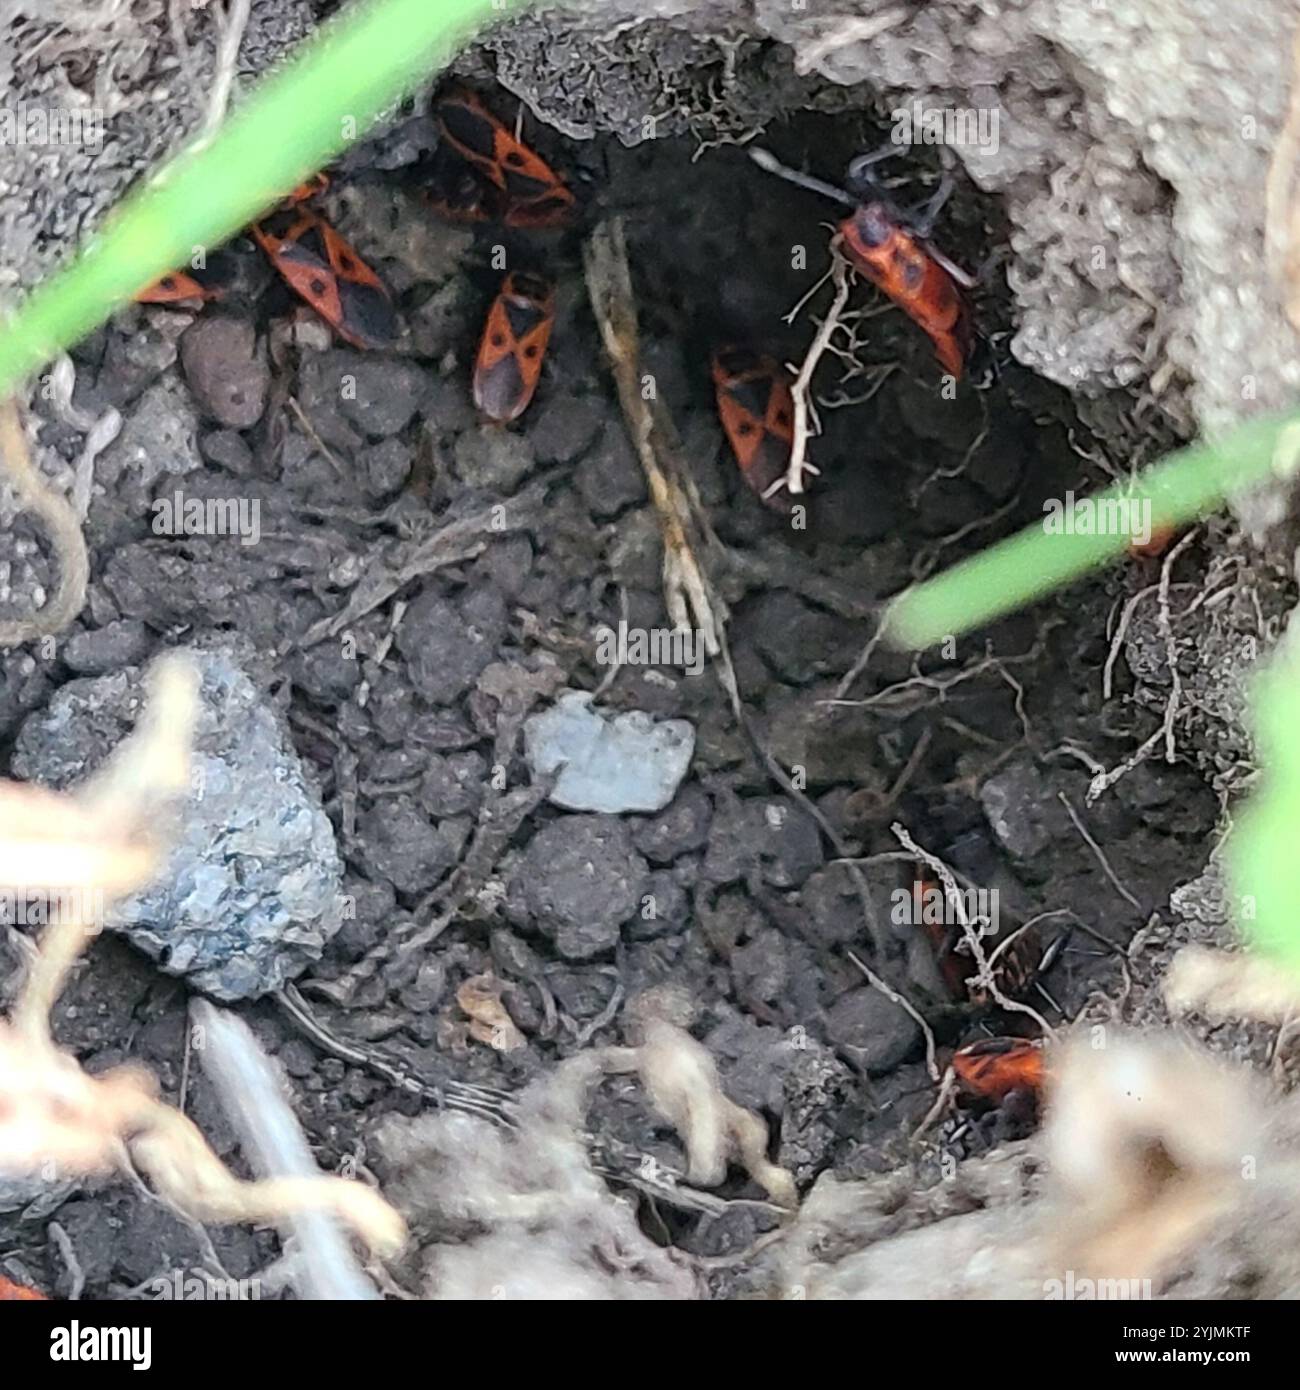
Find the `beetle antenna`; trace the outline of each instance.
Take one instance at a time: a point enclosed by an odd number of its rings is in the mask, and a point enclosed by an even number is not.
[[[858,200],[840,188],[793,169],[777,160],[769,151],[762,147],[750,146],[747,151],[750,157],[760,168],[800,187],[851,207],[858,206]]]

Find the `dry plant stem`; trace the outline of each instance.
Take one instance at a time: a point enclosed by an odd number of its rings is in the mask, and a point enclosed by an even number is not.
[[[622,219],[612,218],[598,224],[584,245],[584,262],[589,295],[616,384],[622,411],[634,446],[645,473],[664,538],[663,584],[669,619],[679,632],[700,631],[709,655],[716,656],[720,649],[718,615],[723,611],[697,558],[691,537],[703,528],[691,508],[690,491],[665,412],[643,396],[639,365],[639,332]]]
[[[882,609],[875,628],[859,656],[835,689],[835,700],[840,701],[846,700],[849,692],[860,675],[865,671],[882,639],[888,610]]]
[[[1000,1008],[1010,1012],[1022,1013],[1031,1018],[1048,1038],[1056,1040],[1056,1032],[1041,1014],[1030,1005],[1010,998],[1001,990],[990,961],[984,950],[980,933],[968,919],[961,894],[952,870],[936,856],[920,847],[901,823],[895,822],[890,829],[901,845],[929,867],[943,883],[946,900],[956,914],[965,940],[976,963],[977,973],[973,982],[977,987],[985,989]]]
[[[911,1141],[916,1144],[945,1112],[952,1102],[956,1089],[956,1073],[951,1066],[944,1073],[939,1087],[939,1091],[933,1104],[911,1136]]]
[[[48,486],[32,462],[16,402],[11,399],[0,403],[0,453],[5,478],[14,489],[21,508],[36,515],[45,524],[59,561],[59,583],[54,595],[39,612],[30,618],[0,622],[0,648],[13,647],[36,638],[59,633],[73,620],[84,604],[89,569],[86,547],[74,506]]]
[[[1103,670],[1102,692],[1104,700],[1108,700],[1112,697],[1114,668],[1122,649],[1134,613],[1139,603],[1146,597],[1156,591],[1157,585],[1148,585],[1137,592],[1126,602],[1120,617]]]
[[[191,1014],[205,1041],[200,1053],[204,1069],[212,1081],[225,1112],[240,1137],[244,1151],[262,1177],[278,1176],[312,1180],[321,1178],[300,1127],[286,1101],[272,1065],[243,1021],[201,999],[191,1003]],[[315,1300],[372,1300],[378,1297],[333,1221],[318,1210],[307,1208],[288,1217],[303,1257],[295,1263],[295,1281],[300,1298]]]
[[[793,433],[790,458],[785,476],[776,480],[764,493],[765,497],[773,495],[784,485],[793,496],[804,492],[804,473],[816,475],[818,470],[808,463],[806,457],[810,433],[810,403],[812,378],[837,328],[851,289],[851,274],[849,265],[840,252],[840,240],[838,236],[832,239],[830,248],[833,259],[832,276],[836,289],[831,305],[812,342],[791,388],[793,403]]]
[[[282,655],[308,648],[343,631],[392,598],[412,580],[481,555],[491,541],[541,523],[547,492],[561,478],[567,476],[567,470],[554,470],[505,499],[450,522],[425,537],[395,545],[388,538],[372,546],[361,559],[353,592],[341,611],[317,621],[297,642],[284,644]]]
[[[206,141],[216,132],[224,119],[234,80],[240,47],[250,14],[251,0],[229,0],[223,15],[214,9],[213,14],[219,16],[220,36],[201,141]]]
[[[1290,1019],[1300,1007],[1300,989],[1292,973],[1261,957],[1243,952],[1224,952],[1190,944],[1179,951],[1172,962],[1161,990],[1167,1005],[1173,1014],[1198,1013],[1215,1022],[1240,1018],[1280,1023]]]

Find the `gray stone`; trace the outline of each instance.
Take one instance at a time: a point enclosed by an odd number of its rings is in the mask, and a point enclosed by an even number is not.
[[[1059,805],[1039,772],[1030,763],[1018,762],[1010,765],[985,781],[980,789],[980,798],[988,822],[999,842],[1008,853],[1020,860],[1028,860],[1044,853],[1053,838],[1053,826],[1060,818]]]
[[[860,939],[865,931],[863,907],[848,869],[844,864],[830,864],[812,873],[800,892],[800,905],[805,914],[809,930],[823,946],[832,947],[849,944]]]
[[[632,846],[626,825],[612,816],[564,816],[543,827],[530,842],[517,864],[511,887],[522,903],[526,922],[552,940],[560,955],[571,960],[587,959],[611,949],[619,941],[621,925],[638,911],[649,881],[648,866]]]
[[[538,460],[543,463],[567,463],[575,459],[589,448],[608,416],[607,408],[595,399],[555,396],[545,403],[529,426],[528,437]]]
[[[409,477],[413,464],[414,452],[410,446],[397,439],[386,439],[366,451],[367,490],[371,496],[377,499],[384,499],[399,491]]]
[[[421,803],[430,814],[439,818],[476,812],[481,804],[488,775],[486,760],[475,750],[444,756],[436,754],[430,757],[420,756],[427,762],[419,794]]]
[[[248,444],[238,432],[232,429],[219,429],[207,432],[199,440],[199,450],[204,458],[238,476],[245,476],[252,472],[253,456]]]
[[[403,794],[380,799],[358,818],[359,854],[367,869],[392,883],[399,892],[418,894],[429,890],[457,863],[465,838],[465,823],[449,820],[436,825],[415,799]]]
[[[96,479],[108,490],[125,474],[130,474],[142,492],[150,492],[157,481],[166,475],[183,475],[202,467],[202,461],[196,444],[197,417],[189,394],[178,380],[170,378],[147,388],[127,417],[118,438],[102,454],[96,464]]]
[[[626,712],[610,719],[591,707],[591,696],[587,692],[568,690],[561,692],[552,707],[530,717],[524,725],[525,755],[534,779],[560,769],[549,801],[567,809],[615,813],[659,811],[670,803],[687,772],[694,747],[694,728],[684,719],[657,722],[641,711]]]
[[[762,655],[775,674],[785,682],[805,684],[830,672],[845,669],[862,644],[860,627],[817,608],[787,590],[773,590],[762,595],[746,607],[737,619],[735,641],[738,646],[750,645]]]
[[[531,437],[503,430],[499,425],[486,425],[468,430],[457,438],[453,455],[455,472],[462,482],[470,487],[505,493],[513,492],[534,467],[535,455]]]
[[[638,910],[623,928],[628,939],[639,941],[653,940],[679,932],[688,925],[690,906],[685,889],[673,873],[660,869],[650,875]]]
[[[253,998],[279,987],[303,971],[340,927],[342,869],[332,829],[271,706],[228,652],[215,648],[194,652],[202,680],[190,795],[180,822],[177,843],[152,887],[114,907],[107,922],[156,960],[163,969],[222,1000]],[[73,681],[61,688],[46,709],[28,718],[20,729],[11,763],[17,776],[57,787],[67,786],[98,766],[129,730],[142,704],[141,671],[134,667],[108,676]]]
[[[380,440],[396,434],[411,421],[427,393],[429,378],[424,369],[409,359],[347,349],[336,349],[322,356],[316,367],[316,385],[321,398],[334,400],[341,415],[364,434]]]
[[[770,1004],[788,995],[789,953],[785,937],[776,928],[766,926],[759,929],[750,940],[739,946],[732,952],[730,962],[736,997],[744,1004]]]
[[[456,606],[432,588],[415,599],[407,612],[395,643],[405,659],[411,683],[428,702],[435,705],[451,704],[471,689],[484,669],[493,660],[506,628],[505,606],[498,593],[481,589],[466,596],[462,608]]]
[[[67,667],[81,675],[100,675],[140,663],[150,650],[151,640],[145,625],[138,620],[124,619],[109,623],[105,626],[74,634],[64,644],[60,653]]]
[[[635,826],[632,834],[636,848],[654,864],[667,864],[684,854],[703,848],[707,841],[713,814],[712,803],[702,789],[694,784],[682,788],[670,805],[655,817]]]
[[[831,1043],[863,1069],[872,1074],[887,1072],[905,1060],[920,1038],[920,1030],[914,1019],[901,1007],[871,986],[864,986],[841,996],[826,1013],[826,1034]]]
[[[732,804],[715,816],[703,869],[705,879],[719,884],[743,878],[750,867],[757,861],[765,881],[779,888],[799,887],[825,860],[816,823],[790,801],[778,798],[755,798]]]
[[[591,514],[601,520],[615,516],[630,506],[641,504],[648,498],[645,476],[621,423],[608,425],[599,443],[579,464],[575,473],[575,486]]]
[[[202,316],[182,336],[180,346],[181,361],[186,380],[202,414],[235,431],[251,428],[261,417],[265,408],[270,382],[269,368],[257,349],[256,330],[250,321],[225,315]]]

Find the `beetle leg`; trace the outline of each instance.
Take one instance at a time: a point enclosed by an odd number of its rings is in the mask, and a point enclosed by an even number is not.
[[[946,169],[941,176],[937,190],[929,199],[908,216],[907,220],[918,236],[924,239],[928,239],[942,210],[955,188],[955,183],[950,173]]]
[[[874,165],[897,154],[900,147],[891,143],[873,152],[858,156],[850,162],[846,175],[846,182],[850,192],[862,197],[871,196],[879,196],[881,186],[872,171]]]
[[[763,147],[752,146],[747,151],[751,159],[762,169],[808,191],[814,192],[850,207],[857,207],[857,200],[843,190],[823,181],[794,169],[782,163]]]

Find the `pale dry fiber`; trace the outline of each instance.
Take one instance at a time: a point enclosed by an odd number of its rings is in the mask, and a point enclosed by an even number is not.
[[[676,1128],[688,1152],[688,1181],[703,1187],[716,1187],[724,1181],[729,1163],[736,1162],[779,1204],[791,1209],[799,1204],[792,1174],[767,1159],[768,1130],[761,1117],[732,1102],[723,1091],[717,1065],[709,1051],[686,1031],[693,1010],[689,1000],[675,987],[661,986],[648,990],[629,1003],[628,1012],[637,1045],[629,1048],[609,1047],[593,1054],[607,1072],[636,1071],[657,1111]]]
[[[767,1160],[768,1131],[763,1119],[731,1101],[722,1091],[716,1064],[706,1048],[682,1029],[658,1020],[647,1023],[644,1043],[637,1051],[636,1067],[657,1110],[679,1130],[688,1151],[688,1180],[706,1187],[719,1185],[725,1178],[729,1161],[734,1160],[782,1206],[796,1207],[797,1193],[791,1174]]]
[[[7,783],[0,788],[0,885],[23,895],[58,883],[63,909],[45,930],[9,1021],[0,1020],[0,1174],[48,1179],[137,1169],[175,1207],[202,1221],[283,1221],[292,1213],[317,1208],[332,1212],[378,1253],[393,1253],[406,1234],[398,1215],[370,1189],[338,1177],[278,1178],[243,1183],[226,1169],[191,1120],[160,1101],[155,1079],[140,1067],[122,1066],[92,1078],[50,1036],[50,1012],[71,968],[98,927],[97,913],[110,902],[142,886],[157,872],[165,853],[167,814],[188,783],[190,745],[196,706],[197,676],[192,664],[179,655],[160,659],[151,673],[149,702],[137,728],[98,774],[63,795]]]
[[[1264,958],[1242,953],[1218,951],[1195,945],[1184,947],[1173,960],[1164,983],[1163,994],[1170,1011],[1175,1014],[1199,1013],[1212,1020],[1245,1019],[1281,1023],[1300,1013],[1300,988],[1287,972]]]
[[[579,1301],[692,1299],[703,1293],[691,1269],[677,1252],[660,1248],[643,1233],[630,1204],[615,1197],[592,1166],[583,1126],[591,1090],[605,1072],[590,1049],[568,1059],[526,1088],[518,1097],[517,1128],[504,1128],[483,1118],[444,1109],[415,1118],[388,1117],[376,1135],[380,1154],[393,1171],[384,1184],[415,1230],[432,1233],[412,1273],[426,1298],[439,1300],[524,1299]]]
[[[1061,1267],[1094,1279],[1164,1280],[1210,1227],[1249,1196],[1243,1183],[1254,1178],[1246,1160],[1260,1161],[1264,1153],[1264,1090],[1248,1070],[1228,1067],[1202,1051],[1165,1038],[1108,1040],[1104,1049],[1095,1049],[1082,1037],[1072,1041],[1060,1061],[1062,1081],[1052,1103],[1056,1109],[1045,1133],[1046,1154],[1053,1169],[1060,1223],[1054,1230]]]
[[[1108,1028],[1080,1032],[1054,1054],[1046,1123],[1041,1135],[961,1164],[953,1176],[922,1187],[905,1171],[856,1182],[821,1177],[777,1246],[768,1256],[779,1296],[815,1299],[1056,1299],[1074,1297],[1296,1298],[1300,1290],[1300,1104],[1247,1066],[1227,1064],[1173,1033],[1131,1034]]]

